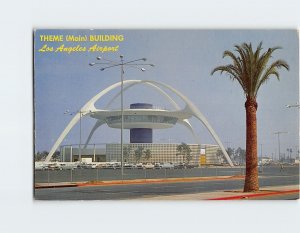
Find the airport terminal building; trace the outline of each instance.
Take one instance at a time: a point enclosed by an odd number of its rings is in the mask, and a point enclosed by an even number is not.
[[[130,104],[129,108],[123,108],[120,110],[112,110],[108,109],[109,105],[119,96],[120,92],[110,101],[104,109],[97,109],[94,104],[106,94],[112,90],[119,87],[121,83],[116,83],[103,90],[89,100],[73,118],[63,131],[52,147],[45,161],[50,161],[53,154],[60,146],[61,156],[61,161],[80,161],[84,158],[89,158],[96,162],[120,162],[122,157],[121,147],[121,143],[108,143],[94,146],[89,144],[94,132],[104,124],[113,129],[130,130],[130,141],[127,143],[123,143],[123,162],[134,163],[144,163],[148,162],[153,163],[158,162],[163,163],[167,162],[172,163],[181,163],[186,160],[186,156],[180,155],[177,148],[181,143],[153,143],[153,131],[171,128],[178,124],[182,125],[191,132],[195,140],[195,144],[187,144],[190,149],[191,160],[189,162],[195,164],[220,164],[221,162],[217,155],[218,150],[221,150],[229,165],[234,166],[217,134],[210,125],[208,121],[196,106],[185,96],[170,86],[156,81],[144,80],[124,80],[124,91],[135,85],[147,85],[153,88],[159,92],[172,104],[174,109],[170,110],[152,106],[152,104],[139,102]],[[61,143],[73,127],[86,115],[96,120],[95,124],[91,130],[88,137],[85,142],[79,142],[80,146],[76,145],[72,146],[61,145]],[[201,144],[199,138],[189,120],[193,116],[203,123],[218,145],[213,145]],[[182,99],[186,105],[182,110],[174,100],[163,88],[175,94]],[[138,157],[137,150],[141,151]]]

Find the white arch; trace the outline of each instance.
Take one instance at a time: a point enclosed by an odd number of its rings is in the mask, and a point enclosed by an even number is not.
[[[176,110],[180,110],[180,108],[178,104],[164,91],[158,86],[154,84],[147,82],[143,83],[142,84],[148,85],[152,87],[161,93],[173,106]],[[109,107],[116,98],[121,95],[121,89],[110,101],[105,107],[105,108],[109,108]],[[135,83],[131,83],[125,87],[124,88],[123,90],[124,92],[135,85],[139,84],[141,83],[139,83],[133,82]]]
[[[84,115],[84,113],[91,112],[97,110],[94,105],[96,101],[106,94],[107,93],[117,87],[121,85],[121,83],[116,83],[112,85],[100,92],[92,98],[81,108],[79,112],[77,112],[73,118],[69,123],[67,126],[60,135],[51,149],[45,160],[47,162],[49,162],[54,153],[58,147],[61,143],[64,138],[66,137],[69,132],[80,119],[80,115],[81,113],[83,117]]]
[[[167,89],[168,89],[172,92],[178,96],[185,102],[186,106],[183,111],[187,112],[194,116],[202,122],[220,147],[228,162],[232,166],[234,166],[224,147],[222,143],[217,135],[205,117],[191,101],[177,90],[166,84],[160,82],[147,80],[126,80],[123,84],[132,83],[151,83],[155,85],[162,86]],[[94,105],[96,101],[109,92],[122,84],[119,82],[112,85],[100,92],[88,101],[73,118],[68,125],[61,134],[53,146],[46,158],[46,162],[50,161],[51,157],[62,141],[66,136],[74,125],[77,123],[80,118],[80,114],[92,112],[97,110]]]
[[[161,93],[173,106],[176,110],[180,110],[180,108],[178,104],[163,90],[158,86],[154,84],[147,82],[143,83],[152,87]],[[191,132],[196,142],[200,144],[200,140],[198,136],[196,135],[192,126],[189,121],[189,120],[186,119],[183,121],[178,122],[180,123],[189,129]],[[86,148],[95,131],[104,123],[101,124],[97,121],[89,134],[89,135],[85,143],[84,148]],[[116,98],[121,95],[121,91],[119,91],[110,101],[105,107],[107,110]],[[135,82],[136,83],[131,83],[124,88],[123,90],[124,92],[135,85],[140,84]]]
[[[84,148],[86,148],[95,131],[102,125],[105,124],[105,121],[101,120],[97,120],[95,124],[90,132],[88,137],[84,146]]]
[[[201,142],[200,144],[200,139],[196,134],[192,126],[188,120],[186,119],[182,120],[184,121],[179,120],[178,123],[181,124],[187,128],[192,134],[196,143],[198,143],[200,146]]]

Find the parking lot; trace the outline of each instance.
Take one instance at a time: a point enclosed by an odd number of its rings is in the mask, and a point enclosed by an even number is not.
[[[168,178],[202,177],[219,176],[226,176],[245,175],[245,167],[196,167],[198,168],[166,169],[124,169],[123,178],[121,173],[121,169],[88,168],[84,168],[69,170],[35,170],[35,183],[71,182],[96,181],[118,180],[145,179]],[[299,174],[299,166],[287,166],[282,169],[278,166],[268,166],[261,169],[259,169],[259,175],[268,176],[280,175],[284,175]]]
[[[123,179],[129,180],[132,179],[144,179],[167,178],[194,177],[219,176],[229,176],[242,174],[244,172],[244,168],[231,168],[216,167],[212,168],[170,169],[124,169]],[[35,171],[35,183],[58,182],[68,182],[91,181],[118,180],[122,180],[121,169],[102,169],[100,168],[94,169],[89,168],[89,169],[60,170],[43,170]]]

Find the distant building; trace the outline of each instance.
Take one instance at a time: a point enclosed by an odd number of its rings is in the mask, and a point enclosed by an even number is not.
[[[150,159],[146,159],[143,155],[139,161],[143,163],[149,162],[154,163],[156,162],[163,163],[167,162],[172,163],[181,163],[185,161],[183,155],[177,155],[177,146],[181,144],[173,143],[126,143],[122,146],[124,151],[129,151],[129,154],[124,153],[124,162],[133,163],[137,162],[135,155],[135,151],[138,147],[142,147],[145,150],[149,149],[151,153]],[[111,144],[92,145],[88,148],[81,148],[81,158],[91,158],[93,162],[121,162],[121,145],[117,143],[109,143]],[[192,164],[200,164],[200,155],[205,156],[205,161],[203,165],[217,165],[221,163],[217,157],[217,152],[220,148],[216,145],[201,144],[203,145],[195,144],[188,144],[191,150],[191,154],[192,158],[190,162]],[[79,150],[78,145],[64,145],[60,147],[61,155],[61,162],[74,162],[79,160]]]
[[[268,157],[262,157],[260,160],[263,165],[271,164],[273,162],[272,158]]]

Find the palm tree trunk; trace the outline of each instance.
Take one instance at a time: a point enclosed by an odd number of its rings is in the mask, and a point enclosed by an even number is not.
[[[254,192],[259,190],[258,174],[258,170],[257,145],[257,123],[256,116],[257,106],[258,106],[255,98],[248,97],[246,103],[245,101],[246,115],[246,174],[244,188],[244,192]]]

